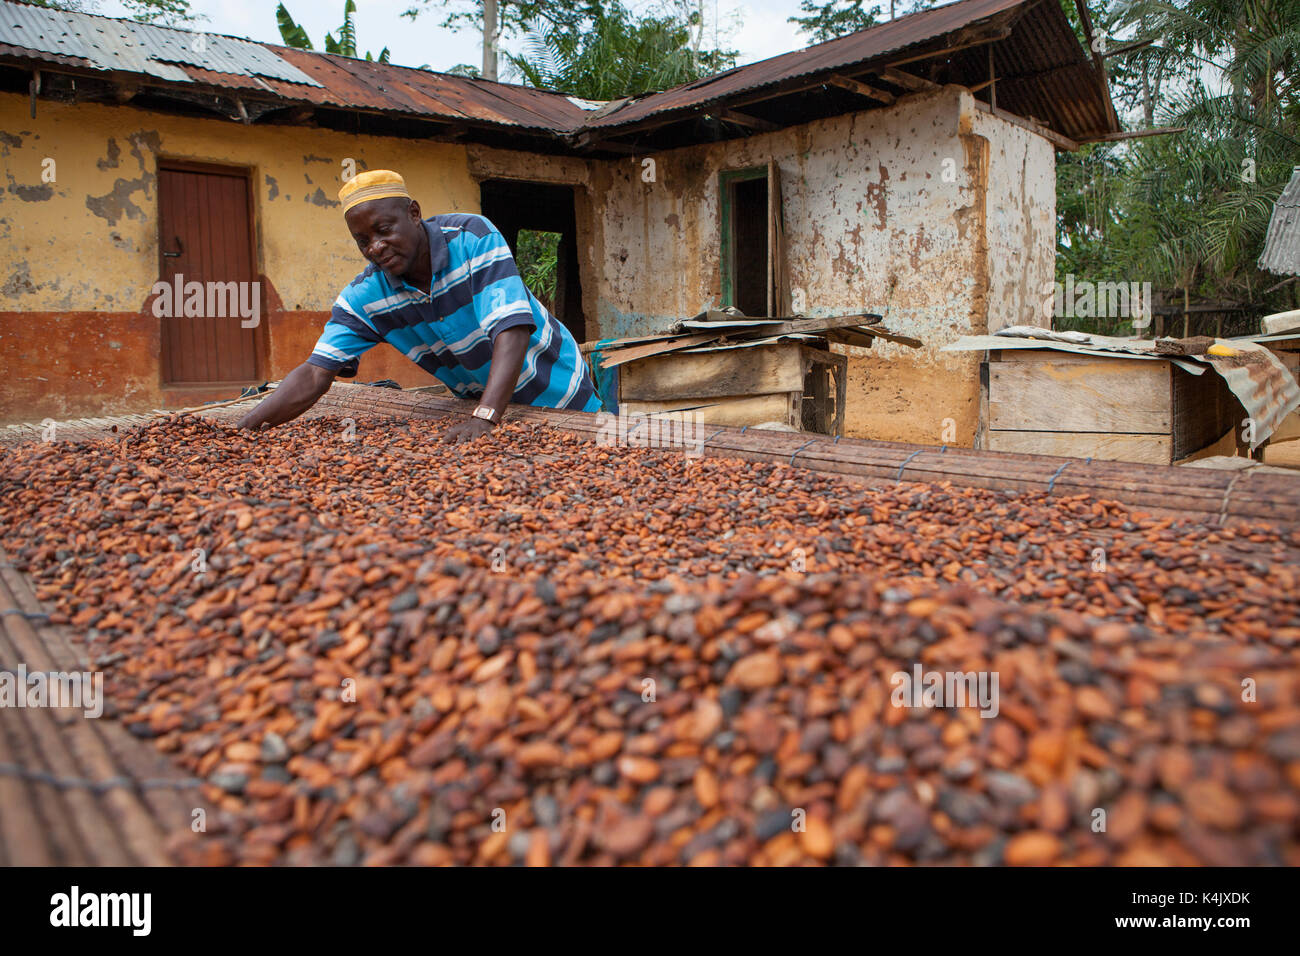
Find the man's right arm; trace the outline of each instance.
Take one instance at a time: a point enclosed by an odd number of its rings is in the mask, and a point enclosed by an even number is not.
[[[305,362],[290,372],[270,395],[253,409],[237,421],[236,428],[257,430],[264,426],[270,427],[287,422],[299,416],[317,402],[331,386],[337,372]]]

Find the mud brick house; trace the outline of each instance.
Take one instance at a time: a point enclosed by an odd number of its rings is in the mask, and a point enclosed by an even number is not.
[[[0,210],[0,414],[7,422],[134,411],[232,396],[239,385],[281,376],[307,355],[338,291],[363,264],[341,221],[335,191],[352,170],[389,167],[402,171],[426,212],[483,212],[512,239],[522,227],[562,234],[556,312],[581,340],[648,334],[708,306],[735,304],[750,314],[885,312],[889,328],[926,342],[918,352],[881,342],[872,350],[851,349],[848,434],[937,444],[944,419],[953,419],[957,443],[970,444],[979,424],[978,355],[937,352],[960,335],[1044,321],[1041,302],[1054,270],[1055,152],[1118,133],[1101,60],[1078,41],[1058,0],[963,0],[660,93],[600,104],[521,87],[7,2],[0,3]],[[249,329],[238,318],[156,317],[150,290],[179,273],[189,281],[260,281],[261,321]],[[364,357],[359,377],[430,385],[428,375],[382,346]]]

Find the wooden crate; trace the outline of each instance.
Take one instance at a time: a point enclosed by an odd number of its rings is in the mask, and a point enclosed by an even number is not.
[[[1170,464],[1212,446],[1241,421],[1245,413],[1220,376],[1208,369],[1197,377],[1166,361],[1092,356],[1045,349],[992,350],[986,376],[986,447],[995,451]]]
[[[783,342],[762,346],[664,354],[626,363],[619,367],[619,408],[628,414],[649,414],[692,409],[701,422],[721,425],[750,426],[774,422],[791,429],[828,434],[843,434],[848,357],[796,342]]]

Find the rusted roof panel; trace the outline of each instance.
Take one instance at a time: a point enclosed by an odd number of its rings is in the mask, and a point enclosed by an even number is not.
[[[1295,166],[1290,180],[1275,203],[1265,239],[1263,251],[1258,261],[1259,268],[1279,275],[1300,275],[1300,166]]]
[[[562,133],[577,128],[590,113],[558,93],[519,86],[282,47],[270,48],[321,84],[321,91],[305,91],[304,99],[325,105],[415,113],[422,115],[493,123]],[[286,91],[287,96],[304,91]]]
[[[365,110],[541,132],[557,137],[589,130],[617,136],[621,128],[665,125],[686,119],[708,107],[769,89],[776,95],[788,82],[835,72],[862,73],[915,53],[968,41],[985,32],[1011,31],[994,45],[998,106],[1021,115],[1031,115],[1073,139],[1114,130],[1108,93],[1056,0],[964,0],[902,17],[855,34],[761,61],[666,91],[604,104],[583,104],[559,93],[225,37],[24,6],[0,0],[0,54],[36,62],[66,63],[78,56],[95,69],[142,73],[168,81],[203,84],[215,88],[258,90],[287,102]],[[973,85],[987,77],[987,46],[947,53],[952,81]]]
[[[641,97],[588,122],[587,127],[613,130],[666,112],[689,112],[791,80],[839,71],[866,72],[874,62],[882,66],[914,47],[972,28],[1011,29],[1009,37],[994,44],[996,73],[1009,78],[998,82],[998,106],[1020,114],[1023,108],[1065,135],[1079,139],[1093,133],[1114,131],[1108,117],[1108,97],[1059,5],[1052,0],[961,0],[947,5],[911,14],[851,35],[755,63],[661,93]],[[988,77],[986,46],[952,54],[952,61],[970,86]]]
[[[1206,355],[1195,357],[1208,363],[1224,378],[1232,392],[1241,402],[1249,419],[1254,423],[1254,436],[1250,446],[1252,450],[1273,434],[1286,416],[1300,406],[1300,386],[1285,365],[1266,346],[1250,341],[1231,340],[1230,345],[1241,352],[1240,356],[1224,357]]]

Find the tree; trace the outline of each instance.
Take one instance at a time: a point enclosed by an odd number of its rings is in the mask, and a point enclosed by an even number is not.
[[[324,38],[324,52],[357,58],[356,34],[354,18],[356,7],[354,0],[345,0],[344,22],[337,30],[339,36],[337,40],[328,32]],[[276,12],[277,24],[282,38],[287,46],[297,49],[314,50],[313,45],[304,28],[294,20],[283,3],[279,3]],[[366,61],[389,62],[389,50],[386,45],[376,59],[369,51],[365,56]]]
[[[503,35],[527,32],[540,24],[556,29],[570,29],[576,24],[593,17],[600,12],[602,4],[593,0],[454,0],[456,7],[449,10],[440,25],[454,30],[466,25],[479,27],[483,37],[482,67],[475,74],[473,66],[462,64],[453,69],[460,75],[478,75],[491,80],[497,79],[499,46]],[[409,8],[401,15],[414,20],[435,0],[418,0],[420,5]],[[439,7],[448,8],[453,0],[436,0]]]
[[[603,101],[665,89],[733,67],[738,54],[734,51],[702,49],[695,13],[681,14],[669,10],[660,15],[635,16],[620,0],[614,0],[594,12],[589,19],[562,25],[543,21],[535,23],[525,39],[525,52],[520,55],[506,53],[507,59],[526,85],[554,90],[587,99]]]
[[[178,26],[189,23],[193,23],[206,18],[193,12],[189,0],[121,0],[133,21],[168,26]],[[81,13],[97,13],[99,5],[95,0],[26,0],[32,5],[49,9]]]
[[[865,8],[863,0],[830,0],[820,5],[812,0],[801,0],[800,9],[804,16],[788,18],[788,22],[795,23],[815,43],[823,42],[873,27],[880,24],[881,4]],[[906,0],[901,4],[896,5],[894,0],[888,0],[890,21],[897,16],[932,8],[938,0]]]
[[[800,9],[805,15],[801,17],[789,17],[788,22],[797,24],[804,33],[810,36],[812,43],[820,43],[869,28],[877,24],[882,8],[878,5],[865,9],[862,0],[832,0],[820,6],[811,0],[801,0]]]
[[[1058,277],[1071,272],[1088,278],[1149,281],[1178,300],[1193,296],[1291,309],[1297,294],[1256,269],[1273,204],[1300,157],[1300,0],[1129,0],[1102,12],[1109,32],[1129,34],[1116,47],[1145,44],[1108,60],[1117,79],[1117,103],[1140,117],[1144,127],[1154,123],[1186,127],[1186,132],[1117,144],[1099,144],[1058,160]]]

